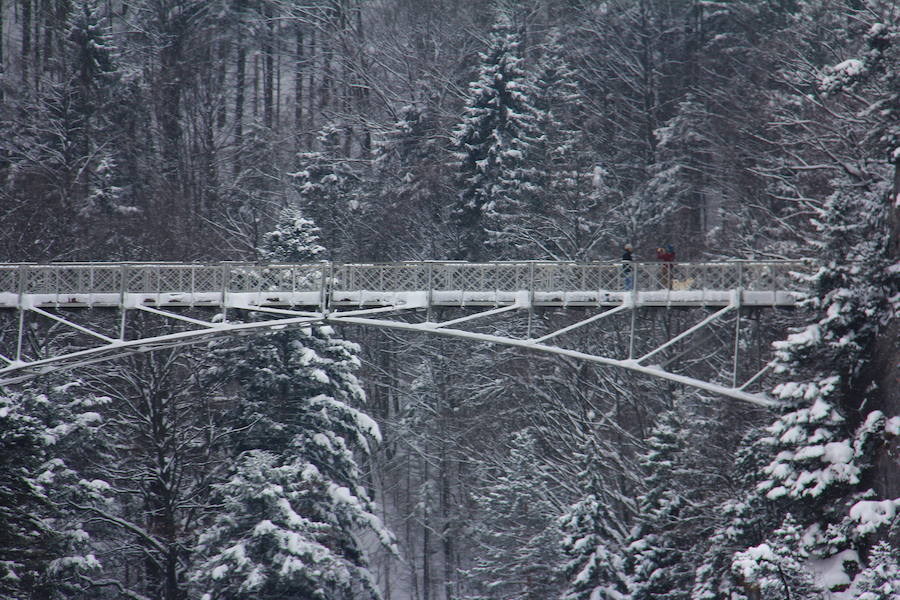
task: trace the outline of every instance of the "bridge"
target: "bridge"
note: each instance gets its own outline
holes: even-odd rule
[[[0,325],[0,386],[21,383],[45,373],[79,367],[135,353],[202,342],[216,336],[249,334],[312,323],[339,323],[397,329],[501,344],[623,368],[764,406],[776,405],[774,399],[749,389],[768,369],[768,365],[744,382],[738,382],[740,315],[743,307],[792,307],[802,288],[794,274],[809,271],[809,264],[794,261],[656,262],[504,262],[480,263],[426,261],[421,262],[349,264],[325,262],[305,264],[201,263],[104,263],[0,264],[0,312],[8,316]],[[670,371],[654,359],[716,322],[728,316],[735,321],[731,384],[705,381]],[[701,308],[710,313],[657,347],[637,353],[635,316],[640,308]],[[628,354],[621,357],[598,356],[558,344],[573,330],[622,314],[630,314]],[[25,348],[28,326],[40,322],[52,322],[93,341],[90,347],[41,356]],[[528,329],[523,338],[489,334],[465,329],[471,322],[515,311],[528,311]],[[539,307],[579,310],[587,316],[556,330],[535,335],[530,316]],[[137,312],[183,326],[178,331],[146,337],[130,337],[129,320]],[[117,313],[114,327],[75,317],[86,309]],[[461,317],[435,322],[434,313],[442,307],[466,309]],[[205,319],[201,309],[215,309]]]

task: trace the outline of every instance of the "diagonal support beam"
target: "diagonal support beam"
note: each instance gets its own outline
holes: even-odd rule
[[[726,314],[728,312],[736,308],[735,304],[731,304],[711,315],[696,325],[688,329],[654,350],[637,359],[636,363],[641,363],[690,335]]]
[[[631,308],[633,306],[624,304],[593,316],[541,337],[531,340],[535,343],[540,343],[552,338],[589,324],[603,318]]]
[[[742,385],[738,389],[742,391],[755,382],[767,372],[774,366],[774,361],[771,361]]]
[[[445,327],[468,321],[522,308],[523,306],[518,303],[514,303],[514,304],[481,312],[471,315],[439,323],[430,323],[422,324],[429,328],[436,329]],[[339,313],[337,314],[341,315],[344,313]]]
[[[636,360],[618,360],[554,346],[536,343],[532,341],[478,333],[454,329],[439,329],[432,327],[424,327],[420,324],[352,317],[343,318],[333,314],[325,318],[326,322],[342,322],[366,326],[382,327],[417,332],[425,332],[450,337],[488,342],[541,352],[566,356],[595,363],[618,367],[668,380],[685,385],[768,408],[780,407],[783,403],[763,394],[755,394],[673,373],[654,367],[640,365]]]
[[[219,324],[213,323],[180,315],[178,314],[139,304],[135,304],[134,308],[153,314],[156,314],[165,317],[187,322],[208,328],[216,328],[222,326]]]
[[[184,331],[165,335],[126,341],[110,339],[109,344],[71,353],[66,355],[26,362],[14,361],[9,366],[0,368],[0,386],[23,382],[45,373],[70,369],[110,360],[133,352],[142,353],[160,349],[196,344],[220,336],[249,334],[262,331],[279,329],[294,325],[300,326],[308,324],[324,322],[322,318],[297,317],[258,322],[225,324],[221,327]]]
[[[79,331],[102,340],[108,343],[113,343],[118,340],[104,335],[87,328],[79,325],[68,320],[48,312],[36,307],[29,307],[28,310],[54,320]]]
[[[325,315],[324,313],[303,311],[295,311],[287,309],[281,309],[269,307],[247,306],[231,306],[243,310],[269,313],[278,315],[304,317],[314,319],[322,319]],[[342,311],[332,314],[337,314],[347,316],[363,316],[377,314],[397,312],[417,309],[422,307],[418,305],[392,305],[383,307]]]
[[[321,313],[309,311],[298,311],[286,309],[280,309],[271,307],[257,306],[245,304],[228,303],[227,307],[242,310],[262,312],[281,315],[298,316],[315,318],[321,316]]]
[[[8,364],[14,364],[12,363],[16,362],[2,354],[0,354],[0,360],[2,360]]]

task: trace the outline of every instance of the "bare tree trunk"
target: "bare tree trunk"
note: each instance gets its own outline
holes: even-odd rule
[[[422,547],[422,575],[423,589],[422,600],[430,600],[431,576],[431,569],[430,558],[431,548],[429,514],[427,500],[422,503],[423,509],[422,520],[423,524],[422,528],[423,532]],[[424,466],[423,481],[427,484],[429,473],[427,458],[422,461]]]
[[[242,169],[243,128],[245,93],[246,65],[246,51],[243,34],[243,16],[244,0],[238,0],[237,10],[238,15],[236,70],[235,111],[234,139],[235,155],[233,167],[234,174],[238,175]]]
[[[314,28],[310,33],[309,55],[308,62],[311,68],[308,69],[307,102],[307,106],[306,145],[307,149],[312,149],[314,140],[314,131],[316,126],[315,109],[315,95],[313,91],[316,89],[316,82],[315,67],[317,46],[316,48],[317,38],[316,31]]]
[[[279,42],[280,37],[276,37],[275,44],[275,50],[276,54],[274,68],[275,83],[274,84],[275,89],[274,110],[274,121],[275,127],[279,127],[281,123],[281,110],[282,88],[282,54]]]
[[[31,0],[20,0],[22,12],[21,36],[22,34],[21,49],[22,75],[23,84],[24,82],[27,86],[29,74],[29,56],[31,52],[31,32],[32,10]]]
[[[45,7],[43,18],[44,25],[43,30],[44,37],[43,42],[42,71],[47,74],[50,70],[51,60],[53,53],[54,29],[56,24],[55,13],[58,8],[52,5],[55,3],[49,3],[50,5]]]
[[[880,374],[874,379],[884,394],[882,412],[887,415],[900,415],[900,388],[897,384],[900,379],[900,346],[896,343],[900,336],[900,318],[895,316],[889,323],[876,344],[874,372]],[[900,474],[896,457],[900,452],[900,441],[895,437],[893,442],[884,444],[876,457],[875,471],[877,479],[874,483],[877,488],[881,498],[895,498],[900,496]],[[888,203],[888,216],[887,220],[888,236],[887,246],[888,264],[897,264],[900,259],[900,185],[900,159],[896,159],[895,166],[893,189],[890,196],[884,200]]]
[[[42,73],[41,58],[41,17],[42,13],[40,0],[36,0],[31,9],[32,13],[30,21],[32,30],[31,35],[32,41],[31,48],[33,59],[31,72],[33,80],[33,86],[36,91],[41,90],[40,81]]]
[[[252,113],[254,122],[258,121],[260,113],[260,63],[258,54],[254,53],[253,58],[253,107]]]
[[[274,27],[273,20],[267,9],[265,13],[266,23],[266,32],[264,36],[263,52],[264,60],[263,72],[264,76],[263,102],[264,106],[263,111],[263,120],[264,126],[268,129],[273,128],[274,68]]]
[[[218,107],[216,119],[216,128],[223,129],[227,123],[227,104],[224,98],[225,94],[224,92],[226,84],[228,59],[230,44],[224,40],[217,43],[218,53],[216,83],[217,93],[222,94]]]
[[[304,110],[303,105],[304,95],[303,97],[304,41],[302,27],[298,24],[295,28],[295,63],[294,86],[294,119],[295,143],[299,152],[301,143],[301,133],[303,126]]]
[[[4,41],[4,25],[5,21],[4,14],[5,9],[3,0],[0,0],[0,80],[4,80],[5,72],[5,57],[3,39]],[[0,102],[4,101],[4,93],[2,87],[0,87]]]
[[[320,85],[319,104],[320,111],[324,111],[330,108],[332,100],[331,96],[333,83],[333,49],[330,43],[323,39],[320,44],[320,53],[322,57],[323,65]]]

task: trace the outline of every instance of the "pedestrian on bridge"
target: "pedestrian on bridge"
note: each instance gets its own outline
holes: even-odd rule
[[[658,247],[656,251],[657,259],[663,262],[660,269],[660,284],[667,289],[672,289],[673,268],[673,264],[675,260],[675,253],[673,244],[668,244],[664,247]]]
[[[622,261],[622,271],[624,283],[624,289],[629,290],[633,289],[634,280],[633,279],[633,245],[626,243],[624,246],[624,251],[621,259]]]

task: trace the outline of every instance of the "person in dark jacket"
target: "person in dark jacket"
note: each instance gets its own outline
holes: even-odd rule
[[[633,289],[634,280],[633,277],[633,248],[631,244],[624,244],[624,251],[621,259],[622,261],[622,271],[624,283],[624,289],[629,290]]]

